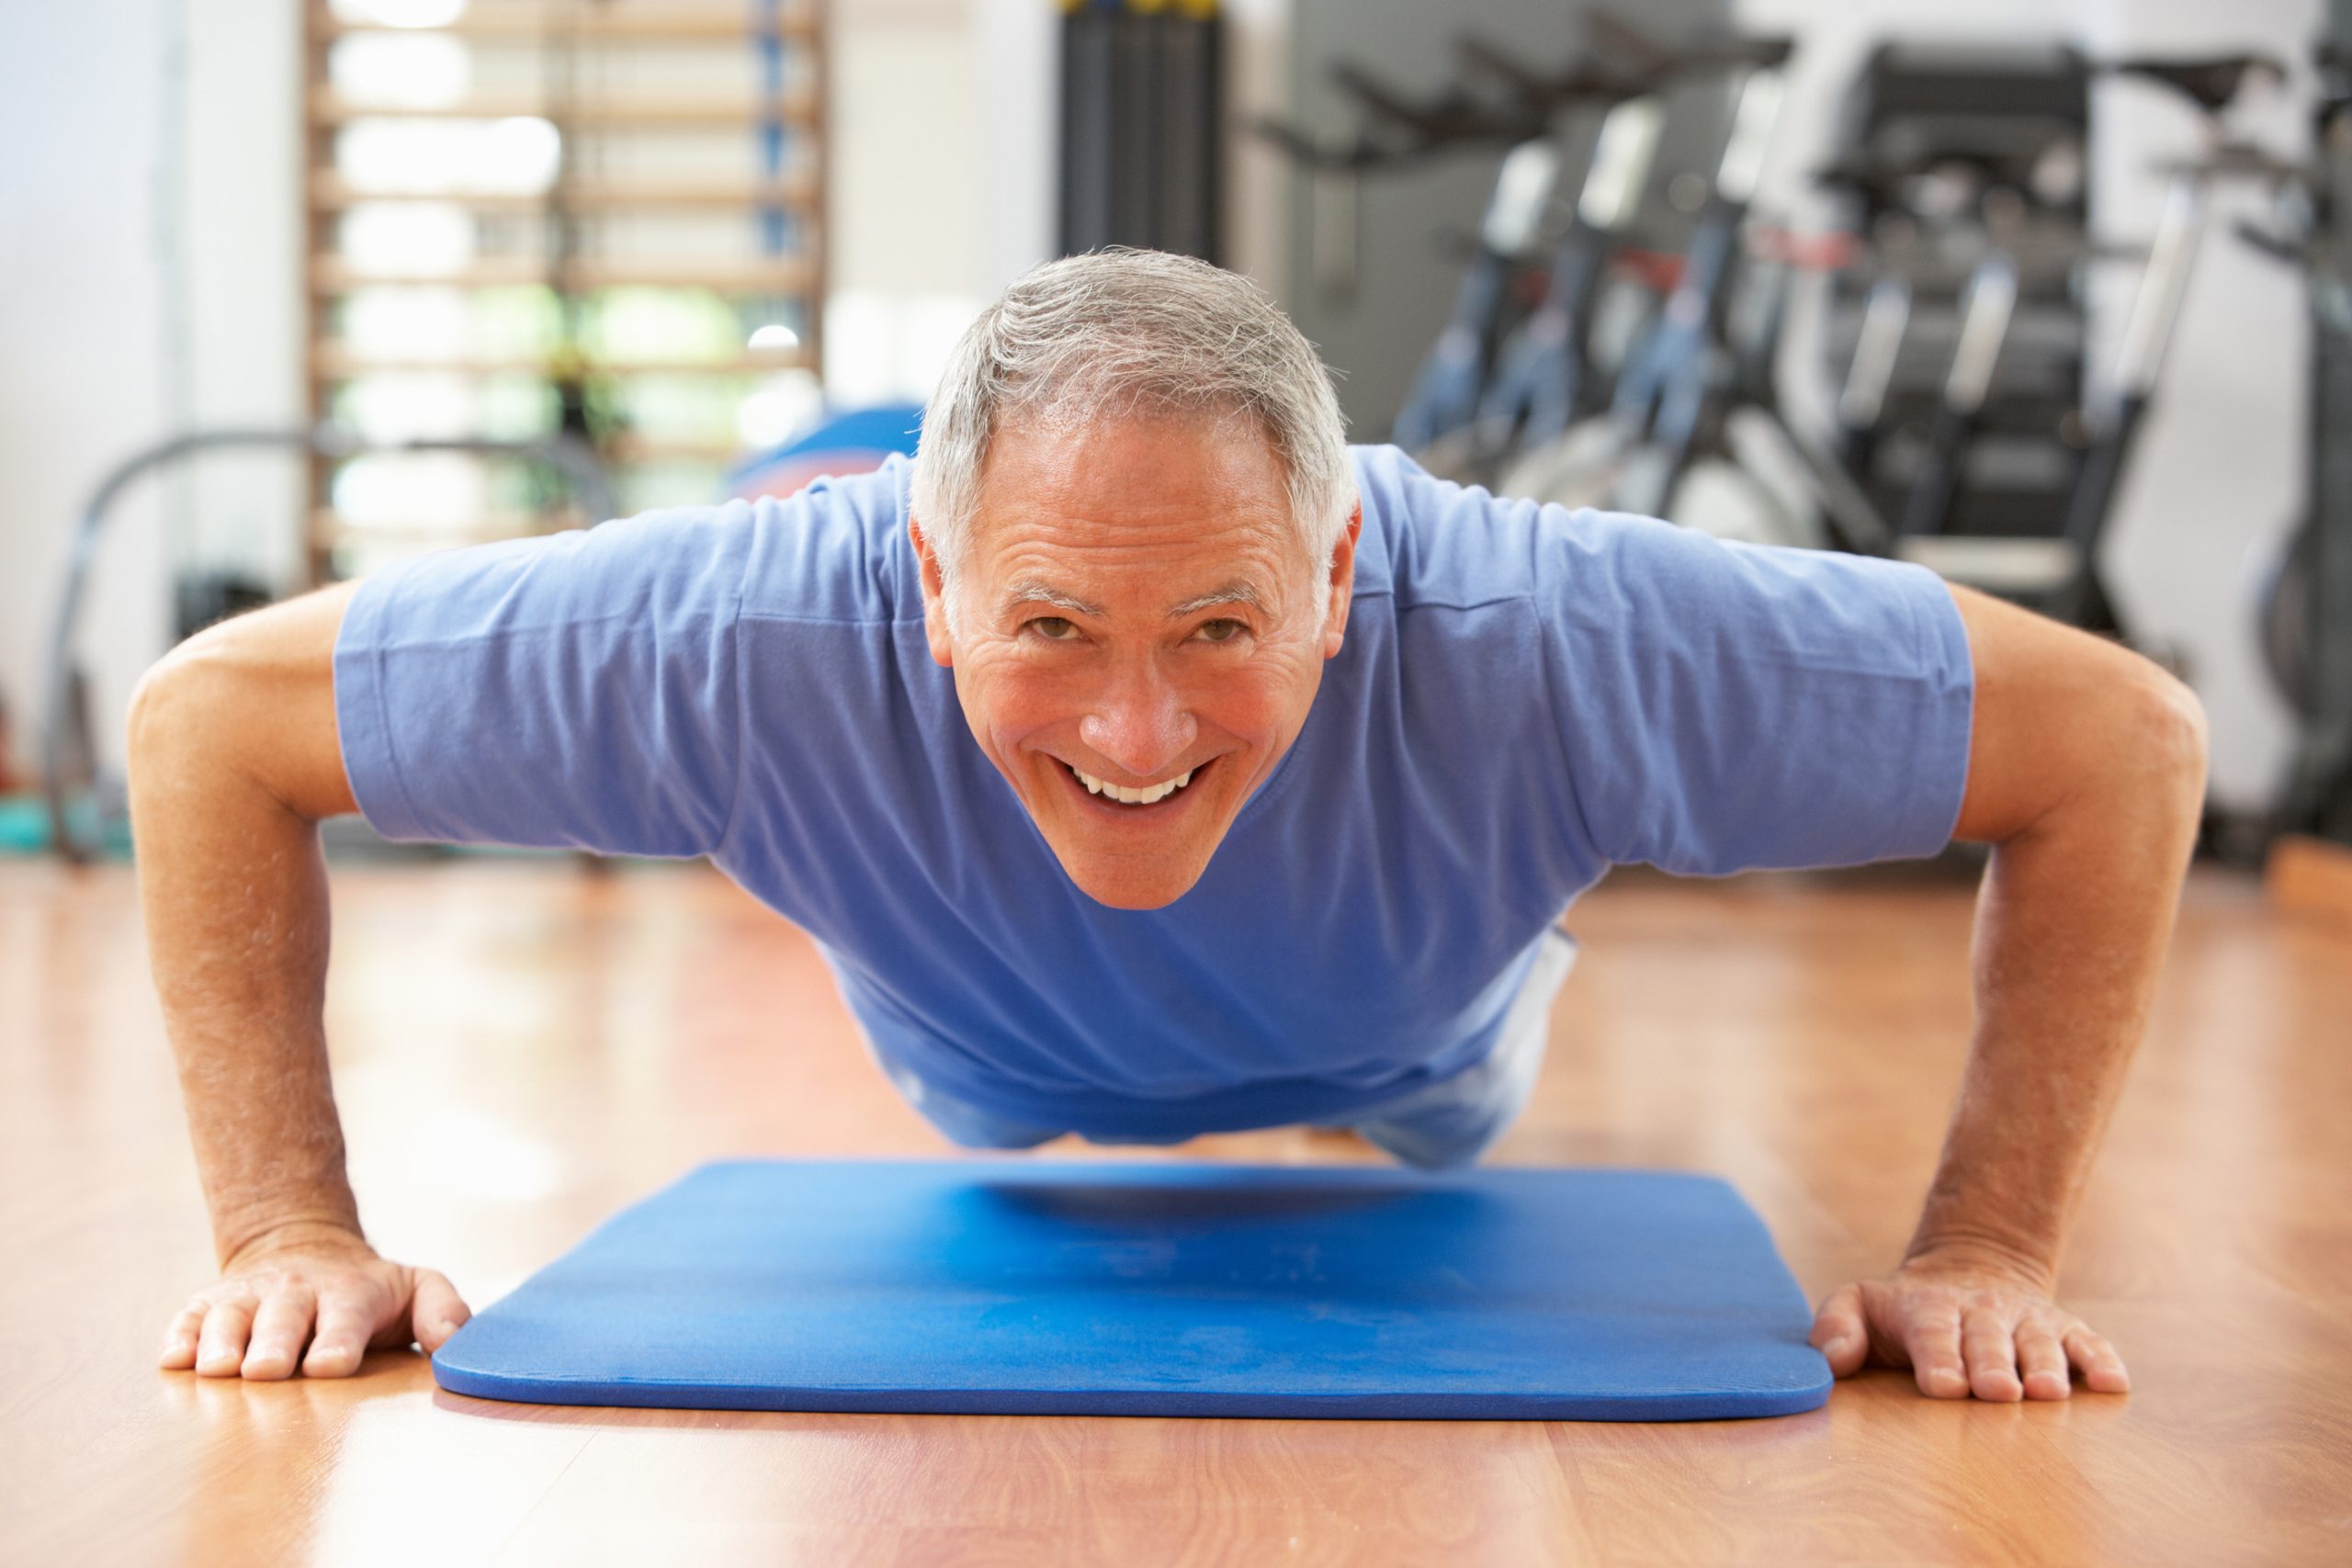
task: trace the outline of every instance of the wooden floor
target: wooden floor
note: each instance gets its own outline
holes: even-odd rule
[[[1930,1403],[1889,1371],[1840,1386],[1826,1411],[1780,1421],[1655,1426],[775,1416],[522,1408],[439,1394],[417,1356],[378,1354],[354,1381],[246,1385],[154,1369],[161,1326],[212,1262],[127,876],[0,863],[0,1562],[793,1563],[1238,1562],[2352,1563],[2352,938],[2271,912],[2252,880],[2201,869],[2192,883],[2150,1041],[2117,1120],[2064,1282],[2064,1298],[2122,1347],[2135,1392],[2026,1405]],[[600,878],[564,862],[340,869],[332,1026],[357,1191],[379,1247],[446,1269],[477,1306],[507,1290],[614,1209],[713,1156],[944,1154],[865,1061],[809,945],[707,871],[643,867]],[[1762,1211],[1808,1293],[1890,1264],[1907,1234],[1965,1047],[1970,885],[1941,883],[1755,878],[1713,885],[1611,881],[1570,917],[1585,953],[1560,1005],[1540,1100],[1494,1156],[1504,1163],[1630,1164],[1723,1172]],[[1348,1141],[1288,1131],[1201,1141],[1172,1157],[1303,1162],[1368,1157]]]

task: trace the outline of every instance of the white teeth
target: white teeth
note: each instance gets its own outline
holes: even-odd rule
[[[1193,774],[1193,770],[1155,785],[1141,789],[1131,789],[1113,784],[1086,773],[1073,766],[1070,772],[1092,794],[1108,797],[1128,805],[1152,805],[1163,800],[1189,784]]]

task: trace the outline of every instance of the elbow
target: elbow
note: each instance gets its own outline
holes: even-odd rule
[[[2152,669],[2135,709],[2135,750],[2151,787],[2165,790],[2182,802],[2192,817],[2202,816],[2210,757],[2210,729],[2202,703],[2189,686],[2166,671]]]
[[[166,765],[194,728],[189,715],[198,702],[194,667],[177,649],[148,668],[136,683],[128,708],[125,735],[127,765],[134,790],[141,778]]]
[[[182,769],[222,739],[219,662],[208,657],[205,637],[185,642],[152,665],[136,682],[126,716],[125,754],[130,782],[135,793],[142,777]]]
[[[215,626],[189,639],[151,667],[137,683],[128,710],[126,745],[134,825],[142,808],[180,794],[220,807],[233,797],[259,795],[290,814],[314,821],[355,809],[343,767],[334,701],[332,649],[341,603],[322,594]]]

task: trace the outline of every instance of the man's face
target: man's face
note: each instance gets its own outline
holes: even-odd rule
[[[1132,419],[1057,429],[1000,429],[993,440],[959,581],[956,625],[944,614],[939,564],[914,518],[933,657],[951,669],[972,735],[1016,792],[1073,882],[1103,905],[1141,910],[1168,905],[1193,886],[1238,811],[1295,740],[1345,626],[1358,519],[1351,520],[1327,578],[1291,518],[1281,462],[1256,426],[1241,420]]]

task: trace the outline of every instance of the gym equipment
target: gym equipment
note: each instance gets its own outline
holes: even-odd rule
[[[1907,535],[1939,533],[1949,516],[1958,486],[1960,460],[1974,443],[1990,389],[1994,367],[2016,306],[2018,281],[2016,265],[1998,244],[1973,270],[1962,309],[1960,332],[1933,425],[1908,487],[1898,528]]]
[[[1485,344],[1449,325],[1397,419],[1394,437],[1434,472],[1464,480],[1484,480],[1516,445],[1554,436],[1595,402],[1590,336],[1594,309],[1607,262],[1629,234],[1655,159],[1665,112],[1659,90],[1677,71],[1688,66],[1600,13],[1589,18],[1601,57],[1550,77],[1529,70],[1495,47],[1467,37],[1456,45],[1464,61],[1507,84],[1519,102],[1547,115],[1602,110],[1583,160],[1585,173],[1565,231],[1555,243],[1536,308],[1509,331],[1489,358]],[[1521,267],[1533,257],[1543,209],[1502,205],[1503,184],[1487,224],[1497,236],[1517,242],[1504,265]]]
[[[1607,412],[1523,455],[1502,477],[1503,491],[1572,505],[1599,505],[1661,516],[1700,436],[1703,404],[1728,366],[1714,351],[1725,306],[1736,282],[1741,228],[1780,107],[1782,69],[1792,47],[1786,39],[1752,40],[1747,56],[1728,65],[1736,84],[1736,110],[1673,289],[1620,373]]]
[[[1521,423],[1515,444],[1492,443],[1485,453],[1500,493],[1650,513],[1730,536],[1771,543],[1878,550],[1889,533],[1880,515],[1835,461],[1792,431],[1779,404],[1775,370],[1791,275],[1845,258],[1844,243],[1811,244],[1747,224],[1747,211],[1779,109],[1782,73],[1793,47],[1785,37],[1708,37],[1674,51],[1652,44],[1645,72],[1705,73],[1718,80],[1731,109],[1709,174],[1685,170],[1668,184],[1669,197],[1696,216],[1686,251],[1663,272],[1663,303],[1649,310],[1606,396],[1591,400],[1603,412],[1568,425]],[[1466,463],[1453,469],[1456,478],[1484,478],[1487,470]],[[1595,27],[1624,49],[1625,27]]]
[[[2333,0],[2316,55],[2321,83],[2312,162],[2278,181],[2281,223],[2275,231],[2241,225],[2239,236],[2299,267],[2306,281],[2311,322],[2308,513],[2292,530],[2263,587],[2257,615],[2266,660],[2298,720],[2299,737],[2278,797],[2261,829],[2266,840],[2290,833],[2312,834],[2352,845],[2352,444],[2345,436],[2352,427],[2352,252],[2345,228],[2352,210],[2352,0]]]
[[[1335,65],[1331,78],[1358,105],[1360,128],[1351,141],[1330,146],[1280,120],[1261,120],[1254,129],[1306,167],[1353,172],[1400,167],[1445,150],[1500,142],[1507,146],[1470,261],[1464,270],[1450,318],[1416,375],[1394,424],[1393,440],[1416,450],[1474,419],[1492,349],[1510,303],[1510,289],[1537,240],[1560,170],[1559,153],[1550,141],[1550,119],[1567,89],[1545,90],[1471,39],[1456,39],[1456,55],[1491,76],[1501,75],[1510,90],[1506,97],[1477,94],[1457,84],[1435,101],[1416,102],[1351,64]]]
[[[1538,138],[1517,144],[1504,158],[1480,230],[1476,255],[1464,270],[1452,315],[1417,373],[1393,427],[1391,440],[1409,450],[1419,450],[1472,423],[1477,416],[1488,370],[1489,350],[1506,306],[1508,288],[1532,251],[1559,173],[1558,154],[1548,140]]]
[[[1593,412],[1599,380],[1589,346],[1593,313],[1607,262],[1630,230],[1657,146],[1665,108],[1656,94],[1622,97],[1604,115],[1566,232],[1555,248],[1541,303],[1509,336],[1496,356],[1496,372],[1478,397],[1464,451],[1425,451],[1421,459],[1433,472],[1465,480],[1482,479],[1513,447],[1555,439],[1574,420]]]
[[[1462,75],[1499,86],[1481,93],[1459,80],[1432,102],[1412,103],[1350,67],[1336,69],[1334,78],[1359,104],[1365,125],[1348,141],[1329,145],[1278,121],[1256,127],[1306,167],[1351,173],[1403,166],[1447,149],[1497,143],[1508,146],[1473,255],[1463,273],[1453,310],[1420,367],[1393,424],[1392,438],[1437,471],[1467,479],[1487,478],[1523,441],[1549,437],[1607,398],[1590,347],[1595,299],[1611,259],[1624,251],[1661,136],[1662,93],[1681,79],[1743,75],[1787,58],[1788,41],[1723,36],[1667,47],[1604,13],[1591,13],[1585,57],[1556,74],[1531,71],[1501,49],[1465,35],[1454,42]],[[1581,161],[1585,175],[1572,214],[1542,265],[1553,192],[1567,165]],[[1599,110],[1597,133],[1575,157],[1562,159],[1554,122]]]
[[[2209,162],[2181,164],[2175,173],[2125,330],[2113,384],[2090,404],[2091,438],[2069,495],[2063,536],[2072,554],[2062,578],[2044,596],[2047,611],[2062,622],[2124,634],[2100,574],[2098,555],[2130,452],[2140,431],[2178,320],[2189,275],[2206,227],[2202,183],[2224,165]]]
[[[1275,117],[1250,121],[1251,133],[1270,141],[1305,167],[1337,172],[1364,172],[1399,168],[1465,146],[1516,145],[1544,134],[1550,107],[1520,92],[1502,98],[1475,92],[1457,83],[1433,100],[1416,101],[1353,64],[1340,62],[1331,67],[1330,80],[1358,105],[1358,125],[1351,138],[1329,142]],[[1486,69],[1494,51],[1467,39],[1456,39],[1456,56]]]
[[[1059,222],[1062,254],[1119,244],[1177,252],[1216,262],[1221,254],[1225,121],[1222,19],[1214,0],[1162,6],[1127,5],[1116,0],[1076,0],[1061,8]]]
[[[2203,230],[2203,189],[2212,179],[2256,172],[2261,156],[2223,139],[2217,118],[2255,78],[2278,76],[2278,63],[2259,55],[2095,62],[2061,45],[1996,49],[1901,44],[1875,51],[1849,101],[1853,142],[1823,177],[1855,198],[1863,231],[1863,263],[1841,285],[1850,352],[1838,400],[1842,450],[1867,494],[1894,520],[1894,553],[2083,627],[2133,641],[2098,571],[2098,547],[2163,364]],[[2170,168],[2163,218],[2145,255],[2115,375],[2102,386],[2085,374],[2084,277],[2092,264],[2133,253],[2090,238],[2083,184],[2089,83],[2102,75],[2145,79],[2186,98],[2208,122],[2209,153]]]
[[[1757,1215],[1719,1179],[1674,1172],[1494,1168],[1432,1175],[1386,1168],[989,1160],[909,1163],[729,1162],[709,1165],[623,1213],[463,1326],[433,1358],[435,1381],[451,1393],[535,1403],[772,1410],[1232,1416],[1677,1420],[1797,1414],[1826,1403],[1832,1376],[1807,1339],[1812,1314]]]
[[[834,412],[803,434],[770,450],[749,457],[727,475],[726,493],[732,498],[787,497],[820,476],[841,476],[873,471],[894,454],[914,456],[923,407],[911,403],[888,403]]]
[[[281,449],[336,459],[369,453],[463,452],[530,463],[559,477],[594,523],[616,514],[612,491],[592,449],[572,437],[522,442],[450,437],[371,443],[334,425],[307,428],[233,428],[184,433],[137,451],[107,472],[85,504],[70,537],[51,641],[41,768],[52,848],[66,861],[79,864],[96,859],[109,844],[127,841],[122,782],[100,777],[85,675],[75,651],[80,615],[107,515],[132,481],[204,452],[230,449]],[[183,624],[189,609],[236,607],[183,603]]]

